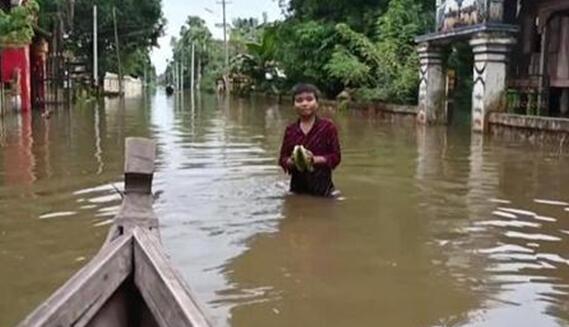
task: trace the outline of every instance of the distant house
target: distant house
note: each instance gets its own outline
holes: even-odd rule
[[[129,98],[141,96],[143,91],[143,81],[139,78],[132,77],[127,75],[122,77],[122,94],[125,98]],[[120,86],[119,81],[119,76],[116,74],[107,72],[104,77],[103,84],[104,93],[109,96],[117,96],[121,94]]]

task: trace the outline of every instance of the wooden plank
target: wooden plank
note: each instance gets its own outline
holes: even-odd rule
[[[104,306],[99,309],[92,319],[88,322],[87,327],[96,327],[119,326],[129,326],[129,321],[131,317],[132,310],[129,302],[133,302],[130,294],[131,288],[127,287],[129,283],[127,279],[121,286],[105,304]]]
[[[125,154],[125,193],[140,193],[151,194],[152,181],[154,169],[155,153],[156,146],[154,141],[144,138],[135,138],[131,137],[126,139]]]
[[[90,321],[87,327],[131,326],[144,327],[159,327],[134,284],[133,278],[129,277],[121,286],[117,291],[98,312],[96,316]]]
[[[120,231],[120,233],[130,233],[135,227],[139,227],[147,229],[153,232],[159,239],[159,222],[152,208],[153,202],[152,196],[148,194],[129,193],[124,198],[118,213],[115,219],[115,225]]]
[[[155,152],[155,142],[145,138],[139,138],[131,137],[126,139],[125,152],[125,194],[120,209],[108,234],[106,242],[107,243],[122,235],[130,233],[133,228],[137,226],[151,230],[159,237],[158,229],[159,225],[158,220],[154,213],[152,208],[153,200],[151,193],[152,180],[154,168]]]
[[[181,277],[170,264],[164,253],[163,249],[158,238],[147,230],[136,228],[134,232],[134,280],[151,312],[160,326],[187,326],[202,327],[211,326],[201,308],[192,296],[189,288]]]
[[[105,241],[103,245],[103,247],[106,246],[116,239],[122,235],[121,232],[122,232],[116,224],[115,222],[110,228],[107,234],[106,240]]]
[[[125,156],[125,174],[140,174],[151,175],[154,171],[154,165],[156,153],[155,152],[156,147],[155,142],[149,139],[136,137],[130,137],[126,139]]]
[[[79,271],[23,321],[17,326],[21,327],[54,326],[85,326],[89,321],[113,294],[132,272],[133,240],[132,235],[120,237],[105,247],[85,266]]]

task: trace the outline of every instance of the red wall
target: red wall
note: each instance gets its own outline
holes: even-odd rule
[[[1,77],[3,82],[6,83],[12,80],[13,73],[15,68],[20,68],[21,78],[20,76],[21,85],[20,92],[22,103],[22,111],[28,111],[31,109],[30,74],[30,59],[29,46],[19,48],[7,48],[2,51],[2,75]]]

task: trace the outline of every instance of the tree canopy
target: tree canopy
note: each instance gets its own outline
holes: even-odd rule
[[[404,103],[416,101],[419,65],[414,38],[434,27],[434,0],[332,0],[325,2],[314,0],[281,0],[280,4],[286,19],[272,23],[260,23],[258,18],[241,18],[233,21],[230,31],[231,74],[237,80],[248,80],[246,87],[250,90],[285,92],[294,84],[301,81],[315,83],[328,96],[333,97],[345,89],[358,98]],[[201,65],[205,74],[217,65],[216,75],[223,73],[223,56],[215,58],[209,55],[210,65]],[[181,45],[182,35],[192,28],[186,25],[175,42],[175,49],[186,47]],[[217,47],[219,54],[223,52],[222,43],[211,40],[212,49]]]
[[[64,29],[65,49],[71,51],[78,59],[83,61],[90,66],[92,62],[93,34],[93,6],[97,5],[99,63],[101,75],[106,71],[117,72],[116,47],[114,36],[113,9],[116,9],[117,26],[121,61],[123,65],[123,73],[139,76],[151,65],[149,55],[152,47],[158,46],[157,40],[164,32],[166,21],[163,16],[161,0],[38,0],[40,7],[39,23],[42,28],[51,32]]]

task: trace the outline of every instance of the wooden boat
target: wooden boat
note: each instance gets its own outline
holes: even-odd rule
[[[160,241],[158,220],[153,211],[151,188],[154,168],[155,146],[153,141],[141,138],[128,138],[126,142],[125,171],[125,192],[122,204],[103,246],[97,255],[25,319],[17,326],[149,326],[211,326],[202,309],[193,296],[188,286],[168,260]]]

